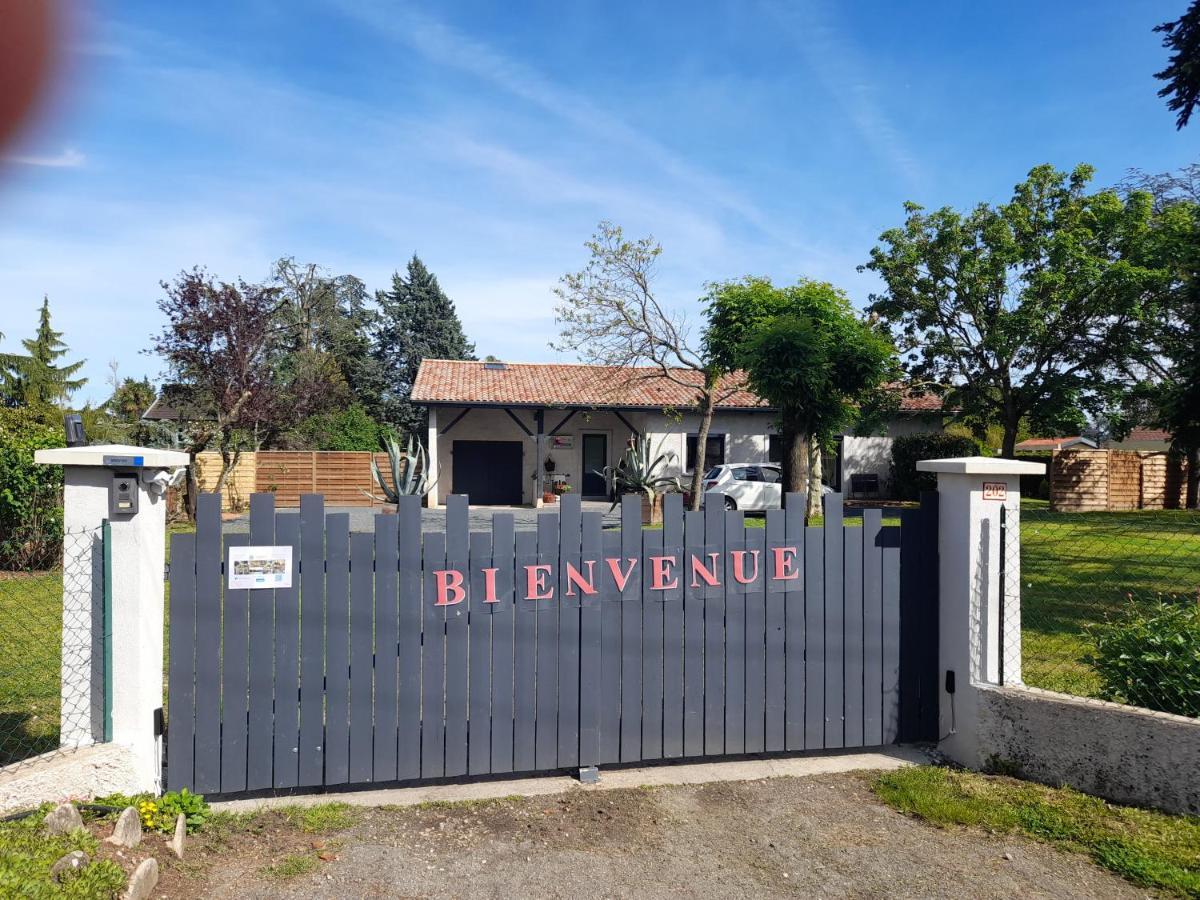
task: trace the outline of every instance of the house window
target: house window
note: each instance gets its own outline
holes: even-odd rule
[[[706,469],[725,464],[725,434],[715,435],[709,434],[706,441],[705,464]],[[698,435],[687,435],[686,442],[686,471],[694,471],[698,439]]]
[[[768,462],[775,463],[783,463],[784,449],[783,436],[778,434],[770,434],[768,437]]]

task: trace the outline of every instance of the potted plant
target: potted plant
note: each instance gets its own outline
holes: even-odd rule
[[[601,474],[607,479],[612,478],[618,498],[613,505],[614,510],[619,503],[619,494],[639,493],[642,498],[642,524],[658,524],[662,522],[661,494],[672,492],[680,492],[682,488],[679,476],[666,474],[666,466],[674,461],[676,454],[670,450],[656,454],[651,448],[649,439],[639,435],[631,440],[619,463],[615,466],[606,466]]]

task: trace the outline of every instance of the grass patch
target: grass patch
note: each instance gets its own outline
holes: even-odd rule
[[[47,835],[41,826],[48,806],[39,813],[17,820],[0,823],[0,897],[35,897],[52,896],[70,898],[109,898],[117,895],[126,885],[126,876],[120,866],[111,860],[94,861],[59,884],[49,876],[51,866],[62,856],[74,850],[82,850],[92,858],[97,852],[97,841],[89,832],[79,829],[67,835]]]
[[[1100,680],[1086,660],[1092,649],[1086,626],[1123,613],[1130,605],[1150,606],[1162,599],[1194,603],[1200,590],[1200,515],[1184,510],[1083,513],[1054,513],[1045,508],[1044,501],[1022,501],[1021,541],[1022,653],[1024,682],[1033,686],[1088,697],[1100,696]]]
[[[290,824],[306,833],[313,834],[322,834],[345,830],[357,822],[361,816],[362,810],[344,803],[335,802],[308,806],[293,806],[283,807],[278,810]]]
[[[1069,789],[1054,789],[998,776],[988,776],[934,767],[916,767],[883,774],[876,779],[872,788],[883,801],[898,810],[940,826],[963,825],[1000,833],[1018,833],[1071,851],[1087,854],[1093,861],[1136,884],[1188,897],[1200,897],[1200,818],[1113,805]]]
[[[520,795],[515,794],[496,798],[490,798],[455,800],[435,800],[425,801],[407,806],[392,805],[380,808],[397,811],[415,810],[419,811],[440,810],[481,809],[496,808],[527,799]]]
[[[318,859],[311,853],[295,853],[285,857],[275,864],[264,867],[262,871],[266,876],[279,880],[289,880],[310,873],[318,867]]]

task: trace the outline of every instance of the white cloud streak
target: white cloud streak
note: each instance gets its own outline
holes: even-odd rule
[[[79,168],[85,165],[87,159],[85,155],[76,149],[67,147],[55,155],[21,155],[17,154],[4,157],[4,162],[14,165],[49,168]]]

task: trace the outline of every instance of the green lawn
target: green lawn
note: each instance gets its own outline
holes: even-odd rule
[[[883,774],[875,781],[874,790],[882,800],[902,812],[923,819],[940,827],[972,826],[993,833],[1018,833],[1072,852],[1087,854],[1096,863],[1138,885],[1179,896],[1200,897],[1200,819],[1114,805],[1069,789],[1054,789],[1012,779],[931,767],[916,767]]]
[[[60,702],[59,693],[62,614],[62,575],[57,571],[50,573],[0,573],[0,765],[57,747],[58,742]]]
[[[1099,682],[1085,660],[1090,647],[1085,626],[1119,614],[1133,604],[1148,605],[1156,600],[1187,599],[1196,602],[1200,588],[1200,514],[1182,510],[1068,514],[1051,512],[1042,505],[1023,503],[1021,530],[1021,573],[1023,672],[1025,682],[1033,686],[1085,696],[1099,696]]]

